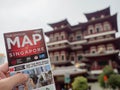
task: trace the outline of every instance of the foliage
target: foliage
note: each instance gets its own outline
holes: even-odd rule
[[[111,88],[112,87],[114,89],[118,88],[116,87],[120,88],[120,75],[114,74],[112,75],[111,75],[108,81]]]
[[[114,74],[114,71],[112,67],[107,65],[107,66],[104,67],[103,71],[104,75],[108,76],[108,77],[113,74]]]
[[[107,66],[103,69],[103,73],[100,74],[98,80],[100,84],[101,87],[105,88],[106,86],[105,85],[107,84],[107,88],[110,87],[114,89],[119,88],[120,90],[120,75],[116,74],[113,70],[112,67],[108,66]],[[108,79],[106,83],[104,80],[104,76],[107,76]]]
[[[104,75],[104,73],[103,73],[101,74],[100,74],[98,78],[98,82],[99,82],[101,87],[105,88]]]
[[[102,73],[99,75],[98,80],[100,84],[101,87],[106,88],[108,87],[108,82],[106,87],[106,83],[104,82],[104,78],[105,74],[109,79],[110,75],[115,74],[111,66],[105,66]]]
[[[72,84],[73,90],[87,90],[88,89],[88,85],[87,80],[86,78],[82,76],[79,76],[75,78]]]

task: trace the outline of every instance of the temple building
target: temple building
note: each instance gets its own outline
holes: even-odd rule
[[[87,17],[87,22],[78,23],[77,25],[71,25],[68,21],[67,19],[60,21],[55,23],[49,24],[52,28],[53,30],[46,32],[45,35],[49,38],[49,42],[47,44],[50,58],[51,62],[55,69],[54,68],[53,73],[55,78],[55,82],[59,81],[60,79],[62,83],[62,75],[65,76],[64,74],[67,73],[69,73],[70,77],[80,75],[86,75],[86,74],[89,70],[89,74],[93,75],[97,75],[101,73],[104,66],[109,65],[111,66],[118,72],[120,68],[118,68],[120,64],[119,54],[120,52],[120,37],[116,37],[116,33],[118,32],[117,19],[117,14],[115,14],[111,15],[110,8],[110,7],[105,8],[105,9],[90,13],[85,13],[86,19]],[[76,64],[82,67],[77,69],[76,67],[72,68],[73,64],[75,66]],[[56,86],[59,87],[61,86]],[[71,70],[70,68],[71,66]]]

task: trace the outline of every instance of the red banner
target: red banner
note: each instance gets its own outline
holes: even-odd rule
[[[31,30],[27,31],[15,32],[9,33],[5,33],[4,35],[6,47],[7,54],[9,65],[11,66],[24,63],[31,62],[38,59],[39,60],[45,58],[47,58],[47,53],[44,39],[42,30]]]

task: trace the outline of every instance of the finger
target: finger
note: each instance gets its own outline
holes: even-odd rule
[[[0,71],[4,72],[2,73],[7,73],[8,71],[8,63],[3,63],[5,64],[0,65]]]
[[[2,72],[0,70],[0,78],[2,79],[6,78],[6,75]]]
[[[8,78],[3,79],[1,80],[5,80],[2,82],[6,88],[6,86],[9,87],[10,89],[14,89],[12,88],[27,81],[28,79],[28,75],[20,73],[18,74],[17,74]]]
[[[10,72],[9,71],[6,73],[6,77],[9,77],[10,76]]]
[[[11,86],[13,86],[26,82],[28,80],[28,76],[29,75],[20,73],[18,74],[17,74],[13,76],[12,75],[9,79]]]

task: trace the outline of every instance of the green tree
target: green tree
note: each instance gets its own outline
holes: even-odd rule
[[[104,67],[103,72],[109,79],[109,77],[110,75],[115,74],[115,73],[112,67],[107,65],[107,66]]]
[[[119,88],[120,90],[120,75],[116,74],[114,74],[110,76],[108,82],[111,88],[113,88],[113,90],[117,88]]]
[[[98,78],[98,82],[99,82],[101,87],[105,88],[104,75],[106,74],[103,73],[101,74],[100,74]]]
[[[114,71],[111,66],[105,66],[102,73],[99,75],[98,80],[100,84],[100,86],[104,88],[108,88],[109,84],[108,86],[108,82],[105,83],[104,78],[104,76],[107,76],[109,79],[110,75],[115,74]]]
[[[88,83],[86,78],[82,76],[79,76],[75,78],[72,84],[72,86],[73,90],[87,90],[88,88]]]

